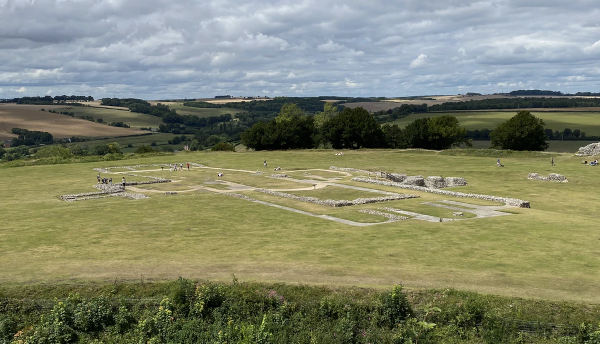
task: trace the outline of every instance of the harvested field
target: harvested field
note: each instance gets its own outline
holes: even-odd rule
[[[16,137],[11,133],[11,129],[16,127],[30,130],[34,130],[50,132],[56,138],[60,138],[76,136],[97,137],[115,137],[137,135],[144,133],[138,130],[114,127],[85,120],[71,117],[65,115],[50,113],[46,111],[40,111],[41,108],[50,109],[57,109],[65,106],[18,105],[16,104],[0,104],[0,139]]]

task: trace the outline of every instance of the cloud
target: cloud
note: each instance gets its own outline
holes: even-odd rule
[[[417,68],[423,66],[427,61],[427,55],[425,54],[420,54],[418,57],[411,61],[409,67],[412,68]]]
[[[491,0],[431,1],[407,0],[402,2],[350,0],[247,0],[35,0],[0,0],[0,85],[3,97],[43,94],[50,90],[55,94],[89,94],[97,97],[117,95],[154,99],[213,96],[217,94],[255,95],[319,95],[390,96],[461,93],[465,90],[487,93],[498,92],[513,85],[544,89],[550,85],[566,93],[600,89],[599,10],[588,0],[572,3],[556,0]]]
[[[20,93],[24,93],[28,92],[28,89],[24,87],[19,88],[14,91]]]

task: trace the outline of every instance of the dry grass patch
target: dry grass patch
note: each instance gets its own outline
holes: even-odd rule
[[[113,127],[59,114],[51,113],[47,111],[40,111],[41,107],[47,109],[61,108],[59,107],[32,105],[0,104],[0,138],[11,138],[16,136],[10,132],[12,128],[22,128],[30,130],[44,131],[49,132],[56,138],[62,138],[75,136],[96,137],[114,137],[136,135],[142,134],[143,132],[133,129]]]

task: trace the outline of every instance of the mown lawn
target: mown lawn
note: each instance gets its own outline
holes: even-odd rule
[[[5,284],[129,280],[161,280],[185,276],[191,278],[230,280],[233,273],[241,280],[318,284],[387,287],[400,282],[411,288],[451,288],[514,296],[599,302],[600,232],[596,216],[600,202],[598,168],[581,165],[581,158],[566,154],[555,156],[556,166],[551,168],[549,154],[512,153],[500,157],[505,168],[496,168],[496,156],[476,151],[447,154],[424,151],[371,150],[349,151],[342,156],[334,156],[334,151],[301,151],[225,153],[199,152],[124,161],[4,168],[0,168],[0,212],[3,222],[0,233],[0,282]],[[441,223],[410,220],[364,227],[354,227],[209,192],[170,196],[149,194],[150,198],[137,201],[115,198],[68,203],[59,200],[58,195],[93,191],[97,173],[92,168],[150,163],[196,162],[215,167],[273,173],[272,168],[264,169],[261,162],[266,159],[273,166],[294,169],[328,168],[332,165],[419,175],[457,176],[466,178],[469,184],[456,190],[531,200],[531,209],[513,208],[511,216]],[[441,200],[448,197],[355,183],[345,177],[339,182],[422,196],[417,200],[394,201],[390,206],[415,211],[426,209],[420,203]],[[296,208],[361,221],[373,219],[349,207],[338,209],[296,202]],[[263,177],[265,182],[243,173],[225,172],[233,181],[259,187],[288,187],[289,182]],[[554,183],[526,180],[529,172],[565,174],[569,183]],[[188,181],[193,185],[216,179],[217,170],[213,170]],[[245,193],[254,198],[273,197],[250,191]],[[184,171],[175,176],[191,178],[192,172]],[[290,206],[285,199],[269,198],[275,202]],[[372,204],[364,206],[375,209],[386,204]],[[475,204],[473,199],[451,199]]]

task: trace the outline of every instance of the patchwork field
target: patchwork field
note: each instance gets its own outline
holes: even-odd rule
[[[11,129],[16,127],[31,130],[46,131],[51,133],[55,138],[59,138],[75,136],[100,137],[116,137],[133,135],[137,135],[143,132],[138,130],[114,127],[85,120],[71,117],[65,115],[50,113],[46,111],[40,111],[41,108],[50,109],[58,109],[64,106],[16,105],[18,104],[0,104],[0,139],[10,138],[16,136],[11,133]]]
[[[399,282],[411,288],[454,288],[514,296],[599,302],[600,233],[594,216],[599,202],[597,168],[581,164],[579,156],[538,153],[515,153],[499,156],[506,168],[496,168],[496,156],[480,157],[477,151],[460,156],[421,151],[350,151],[335,157],[333,151],[214,153],[204,152],[112,162],[38,166],[0,169],[0,187],[3,191],[0,207],[5,225],[0,230],[0,283],[13,284],[70,281],[158,280],[183,277],[229,281],[234,273],[239,279],[276,282],[387,287]],[[350,181],[355,176],[367,176],[361,172],[337,173],[327,171],[331,165],[427,176],[464,177],[469,185],[444,190],[518,198],[531,201],[531,209],[506,207],[499,203]],[[95,192],[97,168],[152,164],[132,169],[114,169],[101,175],[119,182],[124,174],[128,182],[161,177],[173,182],[125,187],[129,192],[145,194],[149,198],[134,200],[116,196],[68,203],[60,200],[59,195]],[[384,196],[391,193],[416,195],[420,197],[336,208],[255,191],[259,187],[296,195],[327,199]],[[430,222],[411,216],[406,220],[394,220],[358,210],[384,211],[384,207],[435,217],[450,218],[456,221]],[[568,184],[528,180],[527,173],[547,174],[553,172],[567,176]],[[496,207],[506,216],[476,218],[467,208]],[[178,162],[204,164],[175,172],[161,165]],[[461,202],[466,214],[458,220],[448,202]],[[226,194],[234,192],[253,199],[237,198]],[[275,173],[290,174],[287,178],[270,177]],[[281,166],[283,171],[273,172],[273,166]],[[552,155],[558,166],[549,166]],[[261,165],[266,158],[270,168]]]
[[[73,112],[75,116],[92,116],[95,120],[99,118],[103,119],[103,121],[108,123],[113,122],[123,122],[128,125],[133,129],[146,128],[151,127],[156,128],[163,123],[161,118],[146,114],[131,112],[126,109],[114,107],[109,108],[97,107],[70,107],[60,107],[53,109],[57,111],[66,111]]]

